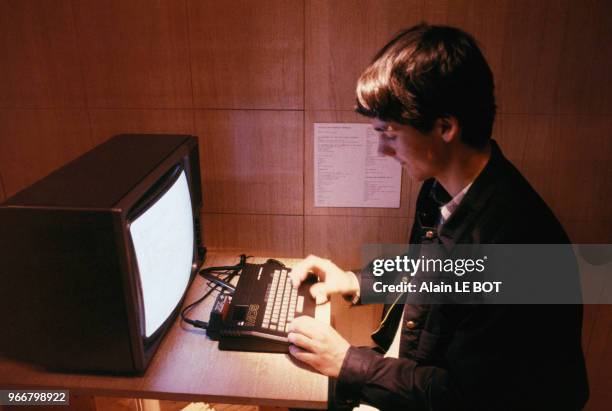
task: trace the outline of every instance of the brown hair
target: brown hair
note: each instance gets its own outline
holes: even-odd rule
[[[356,90],[357,98],[356,112],[369,117],[411,125],[422,132],[430,132],[437,118],[452,116],[457,117],[461,130],[461,138],[464,143],[474,147],[482,147],[490,137],[496,110],[493,75],[475,40],[464,31],[453,27],[428,25],[424,23],[402,31],[377,53],[369,67],[363,72],[358,81]]]

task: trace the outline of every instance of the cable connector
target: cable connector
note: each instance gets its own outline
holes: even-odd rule
[[[213,340],[218,340],[220,331],[223,329],[225,322],[227,318],[232,297],[229,295],[222,293],[218,295],[214,305],[211,311],[209,323],[210,325],[207,329],[207,335]]]

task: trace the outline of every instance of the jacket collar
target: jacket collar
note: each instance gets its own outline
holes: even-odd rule
[[[441,228],[439,232],[440,241],[450,250],[455,244],[465,242],[464,236],[473,225],[487,204],[494,191],[504,165],[507,161],[503,155],[498,145],[494,140],[490,140],[491,150],[491,155],[487,163],[475,180],[458,207]],[[435,204],[439,202],[435,200],[449,201],[451,197],[437,181],[432,184],[429,196]]]

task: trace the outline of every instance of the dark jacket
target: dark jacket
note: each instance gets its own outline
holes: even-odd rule
[[[398,322],[404,309],[399,358],[384,358],[379,351],[363,347],[350,347],[336,383],[335,394],[337,405],[362,401],[381,409],[436,410],[580,410],[588,399],[588,388],[581,344],[582,305],[395,305],[373,339],[383,350],[387,349],[397,329]],[[416,214],[410,240],[412,245],[435,240],[449,247],[459,243],[503,244],[567,244],[570,240],[549,208],[519,172],[502,154],[493,140],[491,158],[449,220],[436,232],[440,204],[450,197],[434,179],[424,182],[417,200]]]

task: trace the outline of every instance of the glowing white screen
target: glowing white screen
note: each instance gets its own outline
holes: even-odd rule
[[[183,170],[178,179],[162,197],[130,224],[130,231],[136,255],[143,295],[146,337],[150,337],[169,316],[185,292],[191,272],[193,258],[194,238],[194,230],[190,195],[186,176]]]

